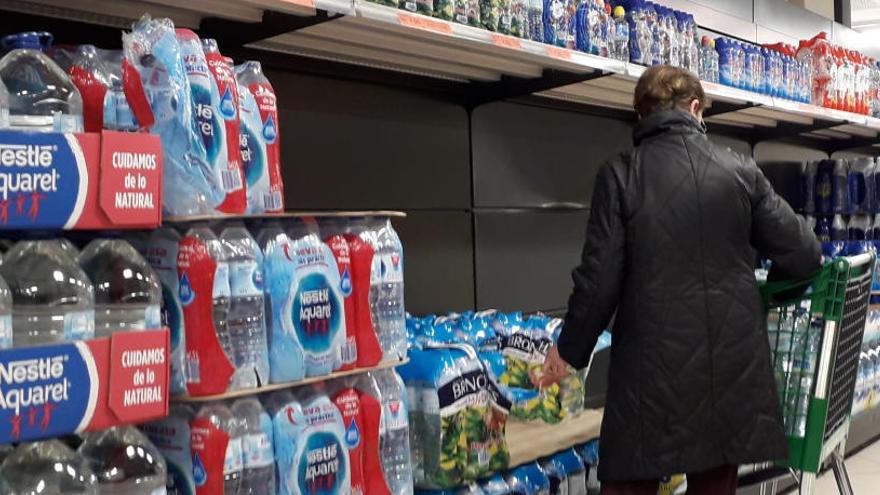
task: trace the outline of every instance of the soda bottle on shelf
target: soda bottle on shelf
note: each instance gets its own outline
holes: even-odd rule
[[[84,459],[69,447],[56,438],[37,442],[20,444],[5,460],[0,468],[0,478],[6,481],[13,494],[36,494],[40,493],[57,494],[98,495],[97,478]],[[64,469],[57,469],[60,465]]]
[[[242,484],[243,459],[242,430],[239,421],[224,404],[217,402],[203,406],[191,424],[193,467],[194,480],[197,487],[197,492],[211,495],[218,493],[237,494]]]
[[[257,398],[250,397],[237,400],[231,405],[231,412],[239,422],[242,432],[242,445],[243,467],[240,490],[236,493],[243,495],[275,494],[275,468],[272,420]]]
[[[129,426],[115,426],[105,430],[86,433],[77,453],[83,457],[97,477],[101,495],[151,495],[165,492],[167,470],[164,457],[146,436],[135,427]]]
[[[83,101],[80,93],[68,76],[45,52],[51,45],[53,36],[46,32],[26,32],[7,36],[2,39],[2,45],[8,52],[0,61],[0,77],[7,90],[9,97],[9,127],[19,130],[49,132],[83,132]]]
[[[263,274],[263,256],[259,247],[243,224],[238,223],[225,228],[221,234],[220,239],[225,249],[229,272],[230,295],[227,328],[231,342],[233,361],[236,371],[232,379],[232,386],[237,389],[258,387],[269,383],[269,363],[266,331]]]
[[[78,258],[80,265],[91,280],[95,288],[95,333],[97,337],[107,337],[117,331],[136,331],[161,328],[161,290],[158,276],[142,256],[127,242],[121,239],[95,239],[86,246]]]
[[[22,347],[40,344],[93,338],[95,333],[94,318],[94,291],[91,281],[75,260],[62,249],[59,243],[53,240],[29,240],[18,242],[4,257],[4,262],[0,267],[0,273],[9,286],[13,301],[13,346]]]
[[[392,495],[408,495],[413,493],[412,489],[413,483],[408,420],[407,393],[403,382],[397,373],[390,369],[385,369],[370,373],[379,391],[383,406],[382,411],[382,427],[380,431],[380,450],[385,478]]]

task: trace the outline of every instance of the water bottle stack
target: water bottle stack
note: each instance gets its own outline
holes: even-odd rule
[[[402,244],[388,217],[366,217],[353,219],[271,218],[192,225],[179,239],[176,246],[169,246],[170,234],[154,235],[144,244],[144,251],[157,271],[176,274],[176,278],[166,277],[165,314],[176,318],[172,339],[172,383],[183,383],[189,395],[212,395],[234,390],[258,388],[273,383],[284,383],[360,367],[372,367],[382,362],[397,363],[407,355]],[[155,255],[169,252],[176,248],[177,257]]]

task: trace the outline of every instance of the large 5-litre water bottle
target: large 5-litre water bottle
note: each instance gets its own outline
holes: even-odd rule
[[[9,93],[9,127],[22,130],[49,132],[81,132],[83,128],[83,103],[80,93],[67,75],[56,63],[43,52],[51,45],[52,37],[50,33],[27,32],[7,36],[2,39],[2,46],[9,51],[0,61],[0,76]]]
[[[243,468],[241,484],[238,494],[247,495],[275,494],[275,469],[273,443],[273,427],[271,419],[259,401],[252,397],[238,400],[232,404],[231,411],[240,424],[242,435],[242,446]]]
[[[94,291],[90,280],[77,263],[55,240],[20,241],[5,255],[0,274],[8,283],[13,298],[13,346],[20,347],[74,340],[94,338]]]
[[[612,57],[618,60],[627,62],[630,60],[629,41],[630,37],[629,24],[626,18],[626,14],[625,10],[622,6],[618,6],[613,9],[614,37],[612,45]]]
[[[226,251],[221,242],[211,229],[206,226],[198,226],[193,228],[187,233],[185,237],[193,237],[204,243],[209,254],[216,263],[212,292],[212,318],[219,343],[230,362],[234,365],[235,361],[235,345],[229,331],[228,319],[230,304],[230,297],[229,268]],[[198,331],[195,324],[191,325],[189,321],[184,322],[188,333]],[[234,381],[230,388],[234,388]]]
[[[227,436],[226,449],[223,458],[222,474],[223,478],[224,494],[238,494],[242,484],[243,461],[243,437],[241,424],[225,404],[218,402],[205,405],[199,411],[192,423],[193,446],[193,462],[194,478],[197,486],[210,482],[211,473],[220,472],[220,466],[205,465],[205,454],[199,449],[209,449],[220,448],[224,442],[215,441],[214,434],[221,432]],[[212,459],[219,459],[217,455],[212,455]]]
[[[95,334],[99,337],[106,337],[117,331],[135,331],[161,328],[161,288],[159,279],[155,272],[143,257],[127,242],[121,239],[95,239],[86,246],[79,256],[80,265],[92,281],[95,288]]]
[[[134,426],[118,426],[104,430],[85,434],[78,452],[86,461],[97,476],[101,495],[165,495],[167,468],[163,456],[152,442]]]
[[[380,431],[380,448],[383,468],[388,486],[392,495],[405,495],[413,493],[413,471],[410,454],[410,446],[408,416],[406,401],[407,392],[401,379],[392,369],[385,369],[371,373],[379,392],[383,406],[382,413],[382,427]]]
[[[228,330],[232,345],[233,366],[237,369],[232,379],[233,388],[252,388],[261,386],[269,382],[269,367],[266,331],[263,277],[263,257],[260,248],[243,225],[235,225],[225,228],[220,237],[226,252],[229,269],[230,299],[228,318]]]
[[[14,494],[81,495],[98,495],[98,489],[96,476],[81,456],[57,439],[21,444],[5,460],[0,468],[0,478],[6,481]]]

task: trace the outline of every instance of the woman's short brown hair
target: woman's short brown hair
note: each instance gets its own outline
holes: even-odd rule
[[[693,100],[698,100],[701,109],[706,108],[707,100],[699,79],[694,74],[684,69],[666,65],[658,65],[647,68],[639,79],[635,89],[634,98],[634,108],[642,118],[659,111],[670,110],[676,108],[687,110]]]

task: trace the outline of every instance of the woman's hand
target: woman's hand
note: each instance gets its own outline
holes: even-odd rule
[[[557,346],[555,344],[546,355],[542,369],[542,374],[540,386],[543,387],[556,383],[574,373],[575,370],[565,361],[560,356]]]

